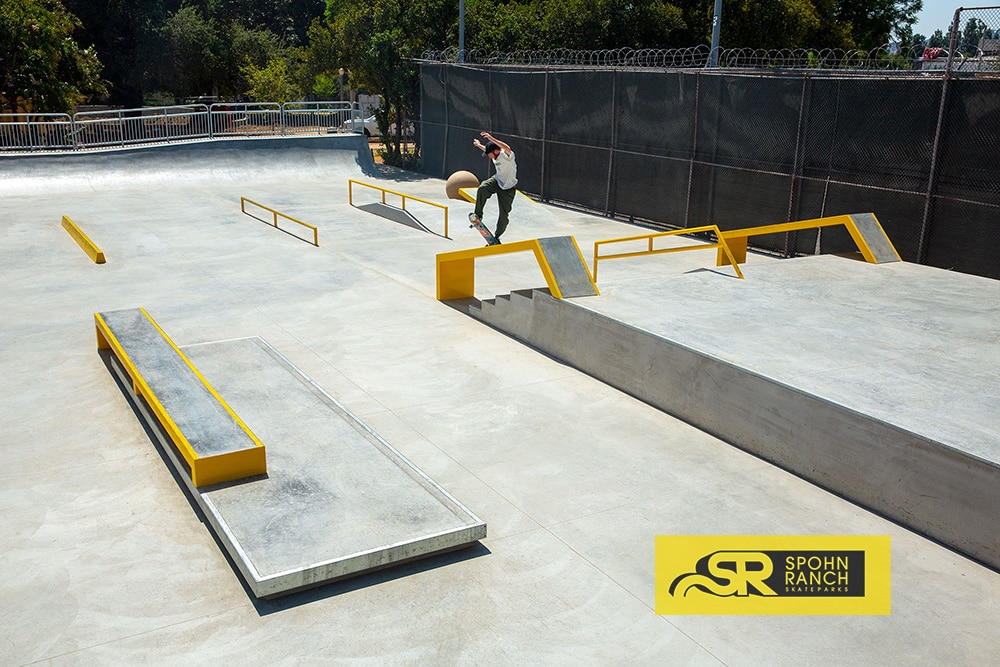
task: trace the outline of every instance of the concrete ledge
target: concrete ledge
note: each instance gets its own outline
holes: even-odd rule
[[[184,460],[194,487],[201,487],[262,475],[267,472],[265,447],[221,397],[143,309],[129,309],[95,314],[98,348],[110,351],[127,372],[135,394],[146,402]]]
[[[1000,570],[1000,465],[853,410],[585,308],[570,301],[556,299],[537,290],[532,294],[530,317],[523,310],[507,322],[498,308],[469,309],[471,314],[582,371],[726,441]]]

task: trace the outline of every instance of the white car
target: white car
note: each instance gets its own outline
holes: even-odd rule
[[[368,138],[381,136],[374,114],[363,119],[358,116],[343,123],[340,127],[340,132],[355,132],[362,133]],[[404,128],[404,135],[407,137],[412,137],[414,128],[412,122],[407,122]],[[394,127],[390,124],[390,134],[394,133]]]
[[[362,133],[367,137],[376,137],[380,135],[374,114],[362,119],[359,115],[343,123],[340,127],[340,132],[355,132]]]

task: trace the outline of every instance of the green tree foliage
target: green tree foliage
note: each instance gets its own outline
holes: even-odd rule
[[[295,100],[299,98],[297,85],[293,81],[286,61],[279,58],[274,58],[264,67],[260,67],[248,62],[241,70],[249,83],[248,94],[253,101],[283,103]]]
[[[835,24],[850,31],[850,41],[844,46],[852,46],[864,49],[874,49],[909,31],[916,22],[917,16],[922,8],[923,0],[838,0],[833,17]]]
[[[957,48],[959,52],[965,55],[976,55],[980,42],[987,30],[987,24],[980,20],[973,18],[968,20],[960,32],[958,38]]]
[[[804,45],[808,36],[818,33],[822,24],[821,3],[804,0],[739,0],[724,4],[720,41],[724,47],[745,47],[767,49],[783,48],[793,45]]]
[[[300,67],[299,71],[299,84],[301,89],[312,93],[322,99],[333,99],[343,96],[345,91],[341,79],[344,62],[336,31],[332,23],[324,18],[315,18],[307,31],[307,44],[299,50]]]
[[[143,104],[144,74],[149,68],[148,64],[159,60],[161,52],[155,30],[172,13],[180,7],[182,0],[63,0],[63,4],[83,22],[83,28],[76,34],[80,44],[94,49],[99,53],[103,66],[103,76],[108,79],[108,102],[133,109]]]
[[[101,65],[94,50],[81,48],[73,38],[73,33],[80,25],[80,20],[56,0],[0,0],[0,45],[4,46],[0,54],[0,107],[14,113],[21,111],[48,112],[70,112],[73,106],[85,100],[88,94],[104,94],[106,84],[100,77]]]
[[[622,48],[664,48],[678,45],[673,36],[686,28],[681,8],[664,0],[636,0],[630,3],[613,0],[513,0],[504,4],[485,0],[467,0],[467,48],[495,51],[540,50],[558,48],[584,50]]]
[[[166,17],[156,31],[161,58],[150,66],[151,78],[155,86],[172,91],[176,97],[204,96],[233,98],[245,95],[252,85],[246,74],[253,71],[259,79],[262,71],[276,72],[280,69],[286,73],[293,69],[294,52],[274,33],[266,29],[250,27],[225,13],[210,14],[197,5],[187,5]],[[293,86],[292,94],[297,95],[297,87]],[[282,65],[272,64],[280,60]],[[213,2],[206,4],[211,9]]]
[[[383,102],[376,115],[384,146],[383,154],[388,163],[404,166],[408,159],[418,159],[419,152],[410,158],[403,155],[402,147],[409,120],[417,117],[419,102],[419,71],[413,60],[429,48],[441,48],[453,43],[457,15],[455,3],[448,0],[426,0],[419,2],[404,0],[373,0],[363,3],[349,3],[342,0],[330,0],[327,4],[327,46],[337,59],[329,62],[328,73],[343,67],[349,71],[353,87],[364,87],[381,95]],[[316,68],[319,63],[313,62],[308,67]]]

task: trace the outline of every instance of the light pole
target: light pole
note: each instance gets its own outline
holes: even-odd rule
[[[464,62],[465,58],[465,15],[464,17],[465,11],[464,0],[459,0],[459,42],[458,46],[459,50],[458,57],[458,62]]]
[[[722,12],[722,0],[715,0],[713,20],[712,39],[709,67],[716,68],[718,65],[719,37]]]

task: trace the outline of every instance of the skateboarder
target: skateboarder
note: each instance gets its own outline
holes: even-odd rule
[[[481,151],[484,157],[489,157],[493,162],[496,171],[495,175],[483,181],[478,187],[475,208],[473,216],[481,222],[487,200],[493,195],[498,195],[499,215],[494,236],[498,244],[509,222],[508,216],[516,194],[517,170],[514,153],[509,145],[497,139],[484,130],[481,135],[488,142],[484,145],[478,138],[473,141],[474,146]]]

